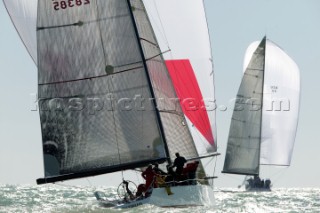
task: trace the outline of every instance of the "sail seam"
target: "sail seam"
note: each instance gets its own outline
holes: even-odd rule
[[[37,27],[36,29],[37,31],[42,30],[58,28],[74,26],[80,26],[78,27],[85,25],[83,24],[88,24],[95,23],[108,20],[122,17],[126,17],[129,15],[119,15],[111,17],[96,19],[97,20],[85,21],[87,22],[79,21],[72,24],[61,25],[51,26]]]
[[[141,66],[133,68],[132,68],[125,70],[110,74],[106,74],[98,76],[89,77],[85,78],[77,79],[65,81],[59,81],[55,82],[45,83],[38,84],[39,86],[48,85],[64,83],[76,82],[77,81],[91,80],[93,79],[106,77],[119,74],[122,73],[134,70],[144,68]]]

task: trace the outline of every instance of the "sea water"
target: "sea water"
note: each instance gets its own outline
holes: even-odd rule
[[[19,212],[23,213],[30,212],[37,212],[41,213],[52,212],[74,213],[83,212],[135,212],[139,213],[146,212],[154,212],[158,213],[173,212],[200,212],[247,212],[255,212],[259,213],[268,212],[320,212],[320,189],[314,188],[294,188],[288,189],[276,188],[271,192],[246,192],[235,189],[215,189],[215,196],[216,204],[214,208],[210,207],[174,208],[161,208],[150,205],[146,205],[124,210],[108,209],[99,206],[95,199],[93,192],[97,189],[104,192],[109,199],[117,198],[117,189],[108,187],[92,187],[70,186],[51,185],[41,186],[13,185],[0,185],[0,212],[3,213]]]

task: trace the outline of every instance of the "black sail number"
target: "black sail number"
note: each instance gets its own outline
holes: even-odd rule
[[[90,4],[90,0],[59,0],[61,1],[57,0],[52,0],[54,11],[55,9],[56,11],[61,9],[62,10],[70,8],[79,6],[86,5]]]
[[[68,7],[74,7],[74,0],[68,0]]]

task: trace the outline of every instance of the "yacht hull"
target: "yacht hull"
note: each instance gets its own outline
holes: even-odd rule
[[[150,197],[138,200],[128,202],[118,201],[110,201],[102,199],[97,197],[99,204],[102,206],[110,208],[110,207],[117,208],[131,208],[146,204],[154,205],[160,207],[179,207],[202,206],[215,206],[215,201],[213,189],[209,186],[205,185],[188,185],[186,186],[174,186],[170,187],[173,194],[168,195],[165,188],[157,188],[153,189],[152,195]]]

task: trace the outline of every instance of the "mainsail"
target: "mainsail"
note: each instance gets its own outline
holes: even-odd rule
[[[264,71],[265,45],[266,39],[264,38],[255,51],[247,68],[243,76],[242,81],[237,96],[229,132],[228,142],[223,172],[227,173],[244,174],[259,174],[259,157],[260,149],[261,127],[262,113],[261,109],[262,103],[263,85]],[[254,105],[257,108],[253,108]]]
[[[158,103],[162,120],[167,121],[169,116],[172,123],[172,114],[176,117],[176,126],[187,124],[192,135],[198,154],[195,154],[193,142],[192,144],[188,138],[183,137],[188,128],[183,128],[183,132],[178,139],[177,130],[163,125],[167,134],[176,135],[172,137],[171,142],[167,143],[169,148],[171,157],[178,151],[189,158],[206,155],[216,151],[215,103],[213,78],[211,49],[203,2],[199,0],[195,1],[188,0],[184,1],[180,0],[171,1],[165,0],[161,1],[155,0],[150,1],[144,1],[149,18],[144,14],[144,20],[151,21],[154,32],[154,35],[152,31],[147,32],[143,21],[137,19],[139,16],[138,11],[143,14],[145,10],[136,10],[135,6],[132,7],[137,26],[137,28],[146,61],[149,66],[148,70],[154,78],[151,82],[156,89],[158,83],[167,91],[170,86],[166,86],[168,76],[152,73],[157,61],[161,60],[164,56],[166,66],[169,70],[170,77],[173,81],[175,89],[183,107],[182,110],[178,107],[174,113],[171,109],[176,107],[176,100],[171,99],[171,103],[161,101]],[[9,14],[16,28],[35,63],[38,64],[37,57],[36,26],[37,8],[38,0],[17,0],[11,1],[3,0],[7,8]],[[62,10],[69,9],[62,3],[53,3],[55,12],[62,14]],[[189,25],[182,27],[177,31],[176,26],[186,22],[188,20]],[[100,108],[96,105],[95,99],[89,101],[92,106]],[[160,97],[162,93],[155,89],[155,96]],[[161,51],[155,48],[158,40]],[[181,151],[181,144],[190,144],[186,146]],[[186,82],[192,90],[186,90]],[[46,144],[55,144],[55,142],[49,140]],[[189,108],[196,104],[196,110]],[[113,70],[113,65],[105,67]],[[156,69],[167,69],[163,67],[160,68],[158,64]],[[189,43],[190,39],[197,42]],[[115,98],[108,96],[108,100]],[[179,15],[175,12],[179,9]],[[81,116],[81,119],[88,119]],[[151,49],[156,51],[151,53]],[[168,48],[170,45],[170,52]]]
[[[141,0],[99,0],[95,1],[83,0],[71,5],[57,4],[53,1],[38,1],[37,39],[38,43],[39,95],[40,112],[45,168],[45,179],[40,179],[37,183],[45,183],[118,171],[143,166],[156,161],[163,161],[171,157],[176,151],[188,158],[196,157],[197,153],[182,112],[180,105],[175,102],[177,98],[150,23],[143,4]]]
[[[151,23],[165,61],[174,84],[175,89],[183,107],[183,111],[185,116],[199,155],[205,155],[216,151],[217,147],[216,140],[215,111],[216,107],[214,89],[214,76],[212,62],[211,48],[203,0],[143,0]],[[10,16],[28,51],[36,64],[37,62],[36,22],[37,14],[37,6],[38,0],[3,0]]]
[[[272,165],[289,166],[291,160],[296,132],[298,119],[300,88],[299,69],[295,63],[285,52],[272,42],[265,38],[260,42],[255,42],[250,45],[247,50],[244,64],[245,70],[236,101],[231,123],[223,172],[228,173],[250,175],[259,174],[259,165]]]

